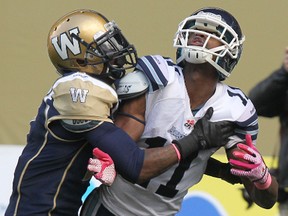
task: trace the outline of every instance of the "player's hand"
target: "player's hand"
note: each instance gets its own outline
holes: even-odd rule
[[[196,152],[202,149],[207,149],[211,148],[224,146],[228,141],[230,136],[234,135],[234,123],[228,121],[224,121],[214,122],[209,121],[213,114],[213,109],[214,108],[210,107],[202,118],[198,120],[194,127],[193,131],[185,137],[179,140],[173,142],[179,150],[182,159],[190,155],[191,153]]]
[[[233,155],[235,159],[230,159],[229,161],[230,163],[234,168],[231,169],[231,173],[237,176],[243,177],[247,177],[251,182],[253,182],[256,187],[263,190],[268,188],[271,184],[271,176],[266,165],[263,160],[261,155],[253,144],[252,139],[250,134],[246,134],[246,144],[239,143],[237,146],[239,150],[235,150],[233,151]]]
[[[194,129],[191,134],[194,133],[198,139],[200,144],[200,149],[207,149],[211,148],[224,146],[228,141],[230,136],[232,136],[234,132],[234,123],[228,121],[224,121],[214,122],[209,121],[212,116],[213,112],[213,108],[211,107],[210,107],[202,119],[198,120],[194,127]]]
[[[87,167],[89,171],[94,172],[94,177],[101,182],[106,185],[111,186],[114,181],[116,176],[116,172],[113,160],[112,159],[108,154],[102,151],[98,148],[94,148],[93,150],[93,154],[95,158],[92,159],[91,157],[89,160],[88,167]]]

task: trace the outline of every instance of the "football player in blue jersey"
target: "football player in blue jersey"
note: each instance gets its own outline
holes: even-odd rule
[[[171,59],[156,55],[149,55],[138,59],[135,71],[128,74],[120,80],[117,92],[122,101],[115,123],[122,128],[136,141],[139,137],[138,145],[142,148],[151,149],[170,144],[172,140],[180,140],[192,131],[198,129],[194,126],[209,108],[213,107],[214,111],[211,121],[229,120],[234,122],[236,126],[235,133],[225,145],[227,156],[232,167],[231,173],[239,177],[255,203],[264,208],[270,209],[276,202],[278,182],[271,175],[260,154],[255,146],[258,132],[258,117],[255,109],[251,101],[240,89],[226,85],[222,81],[229,77],[240,58],[245,38],[237,21],[231,14],[221,8],[204,8],[195,12],[180,23],[174,39],[174,45],[177,49],[177,59],[175,65]],[[176,164],[158,176],[141,184],[134,184],[125,180],[121,174],[116,176],[115,180],[111,186],[102,185],[91,193],[86,200],[82,209],[82,215],[112,215],[124,216],[133,215],[153,215],[157,216],[161,215],[170,216],[174,215],[180,210],[183,199],[191,187],[200,181],[205,171],[207,163],[211,155],[220,148],[216,147],[196,152],[188,157],[182,159]],[[145,124],[144,132],[139,135],[135,129]],[[135,86],[148,85],[146,92],[138,90]],[[89,170],[94,172],[93,163],[90,163]]]
[[[82,203],[81,199],[90,181],[84,181],[86,174],[86,170],[89,158],[92,157],[92,150],[99,151],[103,154],[108,153],[114,161],[116,170],[124,179],[133,183],[145,181],[154,176],[158,175],[169,167],[178,162],[180,158],[184,159],[201,149],[207,149],[225,144],[233,131],[233,126],[231,122],[225,121],[215,123],[209,120],[213,113],[213,108],[209,109],[206,114],[195,126],[195,130],[186,137],[168,146],[144,150],[139,148],[133,140],[112,122],[111,115],[118,105],[118,98],[115,89],[111,86],[115,80],[121,78],[129,68],[134,68],[137,56],[135,48],[127,41],[114,21],[110,21],[98,12],[90,10],[76,10],[60,18],[52,27],[48,36],[48,51],[51,61],[61,75],[52,86],[39,107],[37,116],[31,123],[30,131],[27,137],[27,143],[18,161],[14,176],[12,193],[5,216],[29,216],[33,215],[76,216]],[[219,137],[215,141],[213,137]]]

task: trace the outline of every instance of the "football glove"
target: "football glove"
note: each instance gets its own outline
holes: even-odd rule
[[[201,150],[218,147],[224,146],[228,142],[229,138],[234,132],[234,125],[232,122],[226,121],[213,122],[209,121],[213,114],[213,109],[214,108],[210,107],[205,114],[203,118],[199,119],[195,125],[193,130],[190,134],[183,138],[179,140],[173,140],[173,144],[177,147],[180,153],[182,159],[184,159],[193,153]]]
[[[93,154],[95,158],[90,158],[89,160],[88,167],[87,167],[89,171],[94,172],[94,174],[93,176],[102,183],[106,185],[111,186],[114,181],[116,176],[116,172],[113,160],[112,159],[108,154],[102,151],[98,148],[94,148],[93,150]]]
[[[240,150],[235,150],[233,153],[233,157],[234,155],[235,159],[229,159],[230,164],[235,168],[231,168],[231,173],[237,176],[243,177],[247,177],[250,181],[252,181],[257,188],[263,190],[268,188],[271,184],[272,179],[267,167],[262,158],[262,157],[254,145],[253,145],[251,136],[250,134],[246,134],[246,144],[239,143],[237,146]]]

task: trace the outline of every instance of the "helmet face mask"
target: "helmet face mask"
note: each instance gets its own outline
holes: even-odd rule
[[[102,15],[94,11],[88,10],[77,10],[70,13],[61,18],[54,24],[49,33],[47,46],[49,55],[52,62],[60,74],[68,72],[78,71],[88,73],[92,75],[96,75],[103,78],[107,77],[113,80],[123,77],[127,69],[134,68],[136,64],[137,53],[133,45],[130,44],[122,34],[115,22],[110,22]]]
[[[176,63],[182,66],[186,63],[200,64],[208,62],[218,71],[220,80],[223,80],[228,77],[239,60],[242,52],[242,45],[245,39],[245,38],[242,34],[239,24],[233,16],[224,10],[216,8],[204,8],[194,13],[182,21],[179,25],[174,38],[174,45],[177,49],[176,57],[177,57]],[[205,35],[206,39],[202,46],[189,45],[188,40],[191,34]],[[207,42],[212,38],[218,40],[220,45],[217,47],[210,49],[207,46]]]

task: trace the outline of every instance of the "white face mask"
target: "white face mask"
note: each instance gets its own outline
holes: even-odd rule
[[[239,46],[241,46],[245,39],[245,36],[239,42],[237,33],[228,24],[221,20],[221,16],[209,13],[201,12],[197,14],[186,18],[179,24],[178,29],[175,35],[174,40],[173,46],[179,49],[179,51],[176,62],[178,64],[183,61],[195,64],[201,64],[207,62],[217,69],[218,72],[222,74],[222,76],[227,77],[230,75],[232,68],[224,68],[220,64],[224,62],[224,58],[228,57],[231,61],[235,60],[236,64],[242,50],[239,51]],[[188,45],[189,34],[200,34],[205,35],[206,39],[202,46]],[[213,38],[219,41],[223,45],[210,49],[207,48],[207,44],[210,38]]]

